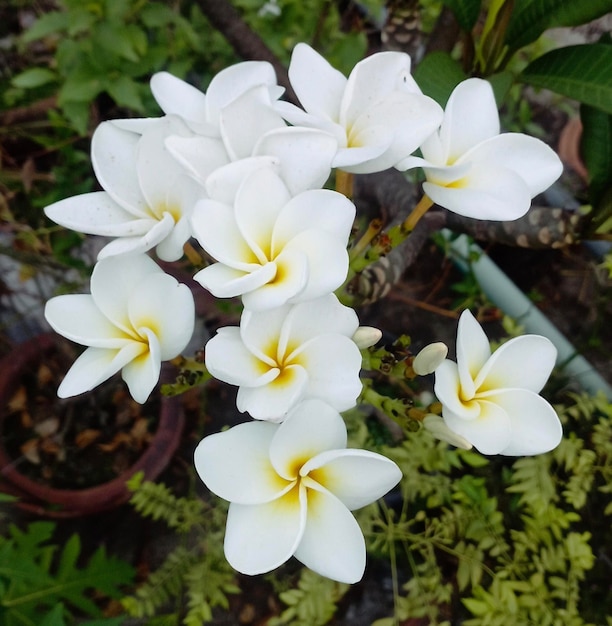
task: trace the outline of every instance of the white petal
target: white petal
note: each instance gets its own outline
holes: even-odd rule
[[[307,189],[317,189],[323,186],[329,177],[332,165],[332,161],[336,153],[338,144],[336,138],[328,133],[319,130],[306,128],[290,127],[267,132],[259,141],[254,148],[254,155],[270,155],[277,160],[281,177],[293,196]]]
[[[175,357],[185,349],[193,333],[195,316],[195,308],[193,296],[190,290],[186,285],[178,283],[176,279],[164,273],[148,276],[135,288],[129,301],[128,314],[132,327],[141,332],[141,328],[148,328],[156,337],[159,344],[161,361],[169,360]]]
[[[306,497],[305,490],[301,488],[299,498],[295,487],[291,492],[280,498],[264,504],[252,505],[231,504],[228,513],[224,545],[225,555],[230,565],[243,574],[253,575],[265,573],[281,565],[293,555],[303,535],[306,521]]]
[[[79,344],[98,348],[119,349],[131,340],[117,327],[113,324],[102,314],[91,296],[87,294],[72,294],[53,297],[45,304],[45,318],[54,330],[65,337]]]
[[[360,145],[351,147],[339,148],[332,162],[333,167],[349,172],[356,173],[367,173],[369,170],[368,163],[373,162],[379,157],[384,154],[391,144],[393,140],[391,133],[388,129],[383,126],[373,126],[362,132],[359,138]],[[367,164],[362,168],[366,171],[361,172],[362,164]]]
[[[440,440],[462,449],[469,450],[472,448],[472,444],[463,437],[452,431],[446,424],[441,416],[433,414],[427,414],[423,420],[423,427],[427,430],[436,438]]]
[[[167,72],[158,72],[151,77],[150,88],[157,103],[166,114],[176,114],[187,120],[206,122],[206,98],[203,93],[191,85]]]
[[[141,136],[135,133],[128,132],[109,122],[103,122],[96,129],[92,137],[91,150],[91,160],[97,179],[104,190],[120,205],[134,215],[145,218],[151,216],[148,206],[140,188],[136,166],[136,152]]]
[[[263,168],[270,168],[280,171],[278,160],[275,156],[255,156],[230,163],[217,169],[208,176],[206,183],[206,189],[209,196],[215,200],[231,206],[234,204],[236,194],[242,183],[250,174]]]
[[[265,385],[278,375],[278,370],[271,367],[263,362],[247,350],[240,337],[239,328],[230,327],[224,329],[208,341],[205,347],[205,361],[207,369],[215,378],[236,385],[260,386]]]
[[[251,387],[241,386],[238,391],[237,398],[237,407],[239,411],[249,413],[253,418],[266,420],[279,421],[284,418],[285,414],[301,399],[308,384],[308,373],[300,365],[290,365],[282,368],[275,379],[264,386]]]
[[[279,339],[286,321],[287,314],[292,309],[288,304],[271,310],[255,312],[247,309],[243,311],[240,324],[240,333],[243,341],[250,351],[264,361],[276,365],[277,359],[284,360],[284,346],[279,350]]]
[[[136,217],[116,203],[107,192],[92,192],[71,197],[52,204],[45,208],[45,214],[56,223],[75,231],[90,234],[115,237],[122,236],[136,236],[145,234],[155,222],[149,217]]]
[[[337,122],[339,114],[341,100],[347,81],[343,74],[330,65],[327,60],[306,44],[300,43],[293,48],[289,69],[289,76],[291,84],[300,102],[307,112]]]
[[[457,365],[461,388],[461,395],[467,401],[472,398],[476,390],[475,380],[478,374],[491,355],[490,343],[482,328],[470,311],[466,309],[462,313],[458,323],[456,348],[457,354]]]
[[[351,128],[349,140],[349,146],[386,145],[385,151],[375,158],[365,160],[361,163],[349,169],[356,173],[368,173],[385,170],[397,164],[417,149],[437,128],[443,116],[442,110],[434,100],[423,95],[395,92],[372,106],[357,119]]]
[[[135,255],[129,258],[113,257],[99,261],[94,268],[91,279],[91,294],[96,305],[105,316],[118,327],[124,329],[126,333],[133,335],[133,329],[130,323],[128,312],[128,303],[134,291],[148,276],[163,273],[154,261],[145,255]]]
[[[311,477],[340,500],[350,510],[355,510],[374,502],[383,496],[401,480],[402,474],[398,466],[391,460],[379,454],[364,450],[354,449],[330,450],[313,457],[302,467],[301,474],[305,475],[317,470]]]
[[[558,179],[562,172],[563,166],[558,156],[552,149],[539,139],[518,133],[507,133],[492,138],[474,148],[465,158],[473,162],[475,167],[485,166],[497,169],[507,169],[518,175],[527,187],[530,198],[545,190]]]
[[[267,261],[262,253],[258,256],[245,239],[240,231],[233,208],[225,204],[212,200],[202,200],[197,205],[191,220],[194,235],[202,247],[216,260],[226,265],[245,272],[251,272]]]
[[[308,386],[307,393],[308,397],[317,397],[323,399],[338,411],[344,411],[355,406],[357,398],[362,391],[362,384],[359,376],[362,360],[361,353],[353,341],[347,337],[329,334],[314,338],[303,346],[298,356],[293,359],[300,363],[308,372]]]
[[[171,119],[163,118],[161,122],[148,130],[141,136],[136,148],[136,167],[140,188],[152,213],[157,216],[161,215],[163,211],[170,211],[177,221],[182,213],[182,206],[171,206],[170,199],[176,200],[177,194],[173,193],[174,189],[179,182],[185,184],[184,169],[174,158],[167,149],[164,142],[171,133],[177,134]]]
[[[265,260],[273,260],[271,247],[274,224],[282,209],[290,200],[290,194],[280,177],[271,169],[265,168],[250,175],[243,183],[236,194],[235,205],[235,219],[242,236],[263,264]]]
[[[208,86],[206,97],[207,119],[210,123],[218,125],[221,110],[241,95],[251,88],[260,85],[266,85],[271,88],[276,85],[276,77],[273,67],[268,62],[260,61],[246,61],[229,66],[215,75]],[[272,89],[273,94],[278,92]]]
[[[447,103],[444,119],[440,131],[440,138],[445,150],[445,162],[451,164],[479,143],[499,134],[500,130],[498,110],[491,85],[487,81],[476,78],[472,78],[463,81],[454,89]]]
[[[471,443],[475,448],[483,454],[491,455],[500,453],[507,448],[512,439],[512,425],[510,417],[506,411],[499,405],[488,401],[479,401],[480,413],[475,419],[466,420],[443,408],[443,417],[448,427]]]
[[[295,552],[295,557],[310,569],[323,576],[348,584],[356,583],[362,578],[366,562],[365,542],[360,528],[354,517],[341,501],[331,494],[313,489],[308,489],[308,510],[304,534]]]
[[[518,219],[528,211],[531,203],[531,198],[529,190],[525,182],[514,172],[508,169],[488,168],[489,164],[483,162],[477,166],[474,162],[467,176],[447,187],[438,185],[428,181],[423,184],[424,191],[435,203],[457,214],[477,219],[502,221]],[[424,172],[429,176],[427,167]]]
[[[158,382],[161,369],[161,360],[159,343],[155,334],[150,329],[146,328],[141,330],[142,334],[146,335],[147,339],[147,349],[140,355],[125,365],[122,370],[122,378],[125,381],[132,396],[136,402],[142,403],[146,402]]]
[[[554,366],[557,352],[551,341],[544,337],[536,335],[526,335],[511,339],[498,348],[484,366],[475,382],[479,393],[506,388],[518,388],[527,389],[537,393],[543,388]]]
[[[348,79],[342,102],[339,121],[345,128],[350,128],[360,116],[364,113],[373,105],[381,101],[395,91],[407,91],[414,88],[414,83],[410,76],[410,58],[407,54],[399,52],[382,52],[371,55],[356,64]],[[410,87],[406,89],[408,82]]]
[[[114,350],[92,347],[87,349],[77,358],[59,386],[57,393],[60,398],[71,397],[89,391],[118,372],[128,363],[146,350],[146,346],[138,342],[131,342],[119,350]]]
[[[229,267],[220,263],[216,263],[197,272],[193,278],[216,297],[221,298],[233,297],[249,293],[274,279],[276,272],[276,267],[275,263],[269,263],[249,273]]]
[[[292,302],[300,302],[316,299],[334,291],[343,284],[347,275],[349,262],[346,244],[325,232],[312,229],[302,233],[294,238],[285,248],[284,252],[278,257],[277,262],[288,255],[299,253],[301,258],[307,259],[305,265],[307,272],[304,278],[307,278],[291,299]]]
[[[480,407],[476,401],[466,402],[462,401],[461,396],[461,384],[459,378],[459,373],[457,364],[449,360],[445,360],[435,369],[435,377],[434,392],[436,396],[445,408],[464,419],[468,420],[476,418],[480,412]]]
[[[344,449],[347,444],[347,433],[345,424],[339,413],[326,403],[318,399],[303,400],[291,410],[276,432],[269,449],[270,461],[279,475],[288,480],[295,480],[300,472],[300,466],[313,457],[325,451]]]
[[[322,334],[340,334],[348,338],[352,337],[359,325],[358,319],[354,310],[341,304],[333,293],[311,301],[295,305],[288,314],[284,332],[287,333],[285,343],[290,338],[293,343],[300,345]]]
[[[282,306],[295,297],[302,294],[308,282],[310,273],[309,260],[307,256],[302,250],[286,248],[281,254],[277,256],[274,262],[267,264],[266,268],[271,266],[276,269],[269,280],[258,288],[242,295],[245,308],[255,311],[267,310]]]
[[[99,260],[109,257],[125,255],[140,255],[144,256],[144,253],[161,243],[172,231],[175,223],[173,218],[169,213],[165,213],[160,221],[154,222],[148,232],[141,236],[137,237],[123,237],[113,240],[102,249],[98,256]]]
[[[314,229],[323,231],[335,237],[346,247],[352,229],[355,217],[355,205],[342,194],[329,190],[320,189],[306,191],[294,197],[284,206],[275,223],[274,228],[273,241],[275,250],[283,246],[298,234],[306,230]]]
[[[517,456],[541,454],[554,449],[560,442],[563,434],[561,423],[553,407],[544,399],[532,391],[517,389],[508,389],[495,395],[492,400],[502,407],[510,417],[511,427],[510,443],[501,450],[500,454],[511,456]]]
[[[220,497],[231,502],[248,505],[265,503],[277,498],[291,485],[278,475],[271,463],[269,453],[270,443],[279,426],[264,422],[248,422],[233,427],[226,431],[205,437],[196,448],[194,455],[195,468],[207,488]]]
[[[176,161],[192,176],[202,184],[206,184],[209,176],[217,169],[229,163],[229,158],[225,147],[220,139],[201,136],[190,137],[170,136],[165,141],[165,146]]]
[[[334,137],[340,146],[346,145],[346,131],[343,126],[329,118],[308,113],[297,106],[285,101],[280,101],[275,104],[275,108],[286,121],[293,125],[292,128],[300,128],[321,131]]]
[[[220,127],[223,140],[232,161],[251,156],[258,140],[266,133],[273,130],[286,127],[285,122],[274,109],[266,86],[260,85],[252,88],[224,107],[220,114]]]
[[[155,249],[156,255],[160,260],[170,262],[177,261],[183,256],[185,243],[190,239],[192,235],[190,219],[184,215],[173,227],[165,238],[158,243]]]

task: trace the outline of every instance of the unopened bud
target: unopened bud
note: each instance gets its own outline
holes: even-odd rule
[[[413,369],[416,374],[422,376],[433,373],[438,366],[444,361],[448,353],[448,347],[442,342],[435,342],[424,347],[415,357],[412,364]]]
[[[359,349],[363,349],[368,348],[376,344],[382,338],[382,331],[376,328],[367,326],[360,326],[355,332],[352,339]]]
[[[472,444],[463,437],[457,434],[448,428],[442,417],[432,414],[427,414],[423,420],[423,426],[436,438],[446,442],[458,448],[469,450],[472,448]]]

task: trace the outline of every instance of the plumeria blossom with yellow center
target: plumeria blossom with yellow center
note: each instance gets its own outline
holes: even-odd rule
[[[99,252],[99,259],[110,256],[145,252],[155,247],[158,257],[165,261],[173,261],[182,257],[184,244],[191,236],[190,216],[197,201],[206,195],[203,186],[189,176],[165,148],[164,141],[170,135],[190,133],[178,118],[165,117],[156,119],[142,128],[142,133],[131,132],[111,122],[105,122],[98,126],[92,138],[92,163],[97,179],[104,190],[75,196],[57,202],[45,208],[46,215],[58,224],[79,232],[115,238]]]
[[[289,410],[301,400],[312,397],[320,398],[337,410],[343,411],[353,407],[362,388],[359,375],[362,359],[360,351],[352,338],[358,327],[357,315],[353,310],[339,303],[335,295],[330,295],[294,305],[286,305],[266,311],[243,311],[239,327],[224,327],[205,345],[205,361],[207,369],[216,378],[239,387],[237,397],[237,407],[242,412],[248,412],[253,418],[280,422]]]
[[[437,129],[442,119],[442,110],[436,102],[423,94],[410,74],[411,60],[407,54],[396,52],[376,53],[357,63],[348,79],[307,44],[299,43],[293,51],[288,72],[291,84],[304,110],[287,102],[277,102],[276,108],[286,120],[295,125],[321,129],[333,135],[338,140],[338,150],[333,162],[333,166],[352,173],[370,173],[384,170],[394,166],[417,149],[423,141]]]
[[[314,299],[332,292],[340,286],[346,278],[348,267],[347,243],[355,217],[355,207],[344,195],[330,190],[317,189],[303,192],[293,197],[279,176],[269,167],[254,172],[246,178],[239,188],[232,206],[210,199],[200,200],[192,218],[193,233],[205,251],[218,261],[198,272],[193,278],[217,297],[242,296],[245,307],[254,310],[268,309],[290,303]]]
[[[456,363],[447,359],[436,368],[434,391],[443,407],[442,416],[448,428],[484,454],[499,454],[511,456],[533,455],[550,451],[558,445],[562,436],[561,423],[553,407],[539,395],[555,364],[556,348],[547,338],[537,335],[524,335],[509,340],[492,353],[486,334],[471,313],[467,310],[461,314],[458,326],[456,350]]]
[[[347,433],[343,418],[332,408],[317,398],[300,402],[288,415],[284,423],[248,422],[203,439],[195,450],[195,465],[200,477],[212,492],[230,502],[224,544],[226,559],[239,572],[250,575],[271,571],[293,556],[309,568],[323,576],[345,583],[355,583],[362,578],[366,562],[366,552],[363,534],[351,511],[367,505],[379,499],[399,482],[402,473],[395,463],[379,454],[359,449],[347,449]]]
[[[499,115],[491,85],[483,79],[471,78],[462,82],[454,89],[447,103],[440,129],[421,145],[422,157],[410,156],[396,166],[401,170],[422,166],[426,179],[422,186],[425,194],[435,203],[457,214],[476,219],[493,220],[514,220],[525,214],[529,208],[533,197],[547,189],[562,173],[562,163],[554,151],[539,139],[519,133],[500,133]]]
[[[120,371],[133,398],[140,403],[145,402],[158,382],[162,361],[173,359],[184,350],[193,333],[195,312],[193,297],[188,287],[179,283],[160,269],[154,261],[145,255],[131,255],[127,257],[110,257],[100,260],[94,268],[91,279],[91,294],[74,294],[57,296],[48,301],[45,308],[45,317],[55,331],[74,342],[88,347],[77,359],[64,378],[58,390],[59,397],[70,397],[90,390]]]

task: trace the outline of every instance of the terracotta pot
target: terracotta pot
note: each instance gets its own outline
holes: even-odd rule
[[[158,427],[149,445],[136,462],[120,475],[106,483],[84,489],[57,489],[36,482],[19,471],[19,467],[6,451],[2,433],[6,406],[17,388],[24,373],[37,367],[41,360],[58,350],[57,336],[43,335],[35,339],[18,345],[15,350],[0,361],[0,490],[19,497],[17,507],[48,517],[65,518],[87,515],[114,508],[126,502],[131,495],[125,484],[135,473],[142,471],[146,480],[155,480],[168,465],[179,444],[184,426],[184,413],[180,398],[161,398],[161,408]]]

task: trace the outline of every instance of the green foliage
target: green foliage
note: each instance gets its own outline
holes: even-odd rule
[[[506,42],[512,52],[533,42],[545,31],[551,28],[575,26],[586,23],[604,15],[612,10],[612,0],[590,0],[586,2],[577,2],[573,0],[515,0],[511,18],[506,34]]]
[[[521,80],[537,87],[543,87],[602,110],[608,114],[612,114],[612,60],[612,46],[601,43],[569,46],[551,51],[536,59],[527,66],[520,76]]]
[[[142,475],[137,475],[127,484],[134,493],[130,502],[141,515],[163,522],[180,534],[184,540],[169,553],[162,564],[148,576],[132,595],[122,599],[122,603],[129,615],[136,617],[149,617],[166,618],[170,624],[182,623],[186,626],[198,626],[212,620],[214,607],[228,608],[227,595],[240,592],[235,583],[235,573],[224,558],[222,537],[226,511],[221,502],[217,500],[215,508],[206,508],[202,500],[196,498],[176,497],[165,485],[142,481]],[[160,611],[169,608],[174,612],[159,615]]]
[[[53,59],[49,66],[30,68],[12,78],[12,88],[18,90],[28,90],[46,87],[57,93],[59,106],[72,127],[80,134],[86,134],[90,113],[90,104],[102,93],[108,94],[117,105],[140,114],[152,111],[154,106],[147,84],[149,74],[161,69],[167,69],[182,76],[194,65],[197,53],[206,56],[205,39],[197,28],[205,29],[205,19],[194,8],[188,19],[166,3],[158,2],[100,0],[84,3],[79,0],[63,0],[62,8],[42,14],[24,34],[22,39],[25,46],[41,39],[53,50]]]
[[[268,626],[281,626],[290,624],[292,626],[323,626],[329,622],[336,612],[337,604],[351,586],[336,582],[318,575],[310,570],[303,568],[296,588],[279,593],[280,600],[289,608],[284,610],[280,617],[271,619]]]
[[[443,3],[451,9],[462,29],[469,31],[474,27],[479,15],[481,7],[481,0],[443,0]]]
[[[424,93],[431,97],[444,107],[452,91],[466,76],[459,63],[449,55],[441,51],[437,51],[425,56],[423,60],[416,67],[413,74],[417,83]]]
[[[603,396],[571,395],[557,409],[565,425],[566,437],[552,453],[508,461],[497,458],[489,460],[475,453],[451,449],[422,431],[412,433],[399,445],[382,451],[399,464],[405,476],[401,483],[401,509],[369,507],[360,521],[367,530],[368,547],[372,553],[389,555],[395,566],[397,593],[394,618],[379,619],[374,626],[390,626],[398,621],[420,617],[432,624],[446,624],[450,614],[467,626],[543,625],[550,626],[597,626],[610,620],[609,569],[594,555],[611,542],[612,493],[612,405]]]
[[[78,535],[73,535],[61,548],[52,542],[55,523],[39,521],[31,523],[24,531],[12,525],[7,536],[0,536],[0,622],[5,626],[35,626],[41,624],[57,626],[67,623],[72,611],[78,611],[88,616],[100,617],[101,611],[91,598],[91,591],[113,598],[121,596],[121,586],[131,583],[134,571],[128,564],[116,558],[108,556],[102,546],[82,565],[78,565],[81,554],[81,543]],[[100,618],[91,624],[111,626],[119,624],[120,620],[104,620]]]

